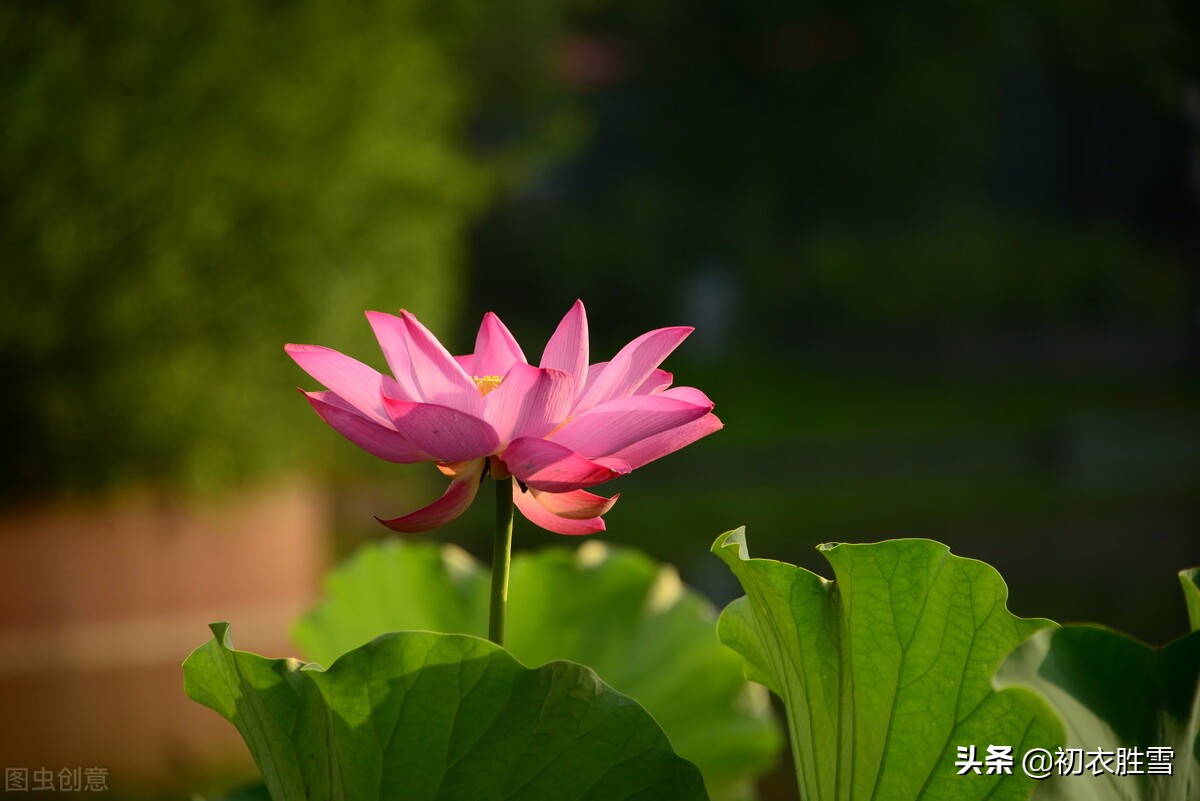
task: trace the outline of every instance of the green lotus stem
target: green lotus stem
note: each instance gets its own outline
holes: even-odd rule
[[[493,548],[489,625],[489,640],[498,645],[503,645],[511,555],[513,524],[513,494],[512,478],[496,481],[496,526]]]

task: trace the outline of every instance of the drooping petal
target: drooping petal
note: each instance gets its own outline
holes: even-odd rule
[[[501,443],[522,437],[545,437],[568,416],[574,396],[574,381],[568,373],[556,369],[538,368],[522,363],[513,364],[497,388],[486,396],[484,418],[495,430]]]
[[[330,426],[359,447],[379,458],[396,463],[411,463],[431,461],[435,458],[407,439],[388,424],[384,425],[362,415],[349,404],[332,392],[304,392],[307,398],[314,409]]]
[[[324,346],[288,344],[284,350],[303,370],[366,417],[386,423],[388,419],[382,408],[381,392],[382,374],[359,361]]]
[[[650,377],[655,369],[694,329],[690,327],[669,327],[648,332],[629,343],[612,359],[595,381],[581,397],[576,405],[575,414],[580,413],[606,401],[629,396]]]
[[[599,516],[588,519],[572,519],[559,516],[548,510],[532,496],[532,491],[524,493],[514,483],[513,492],[514,504],[523,515],[536,525],[552,532],[567,535],[585,535],[605,531],[605,523]]]
[[[709,413],[693,421],[647,438],[614,452],[610,457],[623,460],[635,469],[684,447],[722,428],[723,424],[714,414]]]
[[[478,459],[470,469],[460,472],[439,499],[417,511],[397,518],[387,520],[376,518],[384,525],[393,530],[404,533],[416,533],[430,530],[446,523],[462,514],[470,505],[477,493],[480,482],[480,474],[484,461]]]
[[[713,409],[712,403],[697,405],[677,398],[660,395],[639,395],[611,400],[597,406],[568,422],[550,436],[551,440],[566,447],[579,454],[594,458],[611,455],[642,440],[684,425],[703,416]]]
[[[409,355],[409,344],[406,326],[402,319],[393,315],[372,311],[365,313],[399,389],[395,396],[404,400],[415,401],[423,400],[413,374],[411,359]]]
[[[540,363],[540,367],[561,370],[573,375],[576,395],[583,391],[588,373],[589,339],[586,313],[582,302],[578,299],[561,321],[545,347]]]
[[[502,456],[510,472],[527,486],[550,492],[562,493],[591,486],[629,472],[629,465],[620,459],[587,459],[560,444],[537,438],[527,437],[517,439],[510,443]]]
[[[583,490],[561,493],[550,493],[531,488],[527,491],[545,509],[560,517],[575,520],[585,520],[605,514],[619,498],[619,494],[606,498]]]
[[[470,374],[475,377],[494,376],[504,376],[515,363],[525,364],[527,361],[521,349],[513,336],[497,315],[488,311],[484,316],[477,335]]]
[[[450,407],[427,403],[416,403],[398,400],[384,396],[384,407],[397,431],[416,446],[430,454],[438,461],[452,462],[481,458],[494,452],[501,443],[494,429],[483,420]]]
[[[423,400],[429,403],[450,407],[477,417],[482,417],[483,399],[476,384],[435,337],[409,312],[401,309],[401,317],[405,324],[412,378]]]

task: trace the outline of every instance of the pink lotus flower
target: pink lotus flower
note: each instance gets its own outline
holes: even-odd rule
[[[514,475],[513,499],[517,510],[538,526],[562,534],[587,534],[605,530],[601,516],[616,502],[585,490],[674,451],[722,427],[706,394],[691,387],[669,388],[674,377],[658,366],[694,329],[678,326],[654,330],[630,342],[610,361],[590,365],[586,313],[578,300],[556,328],[536,368],[528,363],[516,340],[493,312],[484,315],[472,355],[453,357],[413,315],[402,310],[399,317],[377,312],[366,312],[392,374],[385,374],[331,349],[310,345],[286,345],[286,352],[329,391],[304,393],[315,410],[334,429],[371,454],[395,463],[432,462],[453,481],[440,499],[412,513],[382,523],[400,532],[426,531],[456,518],[472,503],[485,472],[500,480]]]

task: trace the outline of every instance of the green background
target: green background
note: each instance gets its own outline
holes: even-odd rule
[[[382,532],[368,515],[395,516],[437,496],[444,483],[432,468],[375,464],[313,417],[294,387],[317,388],[281,352],[284,342],[326,344],[383,367],[361,311],[412,309],[457,352],[468,350],[481,313],[496,310],[533,355],[577,296],[589,306],[595,361],[651,327],[693,323],[699,330],[665,366],[713,398],[726,430],[619,481],[606,537],[678,564],[685,579],[722,604],[741,591],[705,547],[718,532],[747,524],[757,552],[823,571],[815,544],[922,535],[994,565],[1008,581],[1015,614],[1108,624],[1157,643],[1186,631],[1184,610],[1166,576],[1200,561],[1200,445],[1197,196],[1197,9],[1190,3],[879,2],[512,2],[301,3],[10,2],[0,7],[0,254],[0,366],[12,383],[2,402],[7,425],[1,489],[8,509],[145,487],[220,497],[250,483],[298,471],[315,477],[334,494],[333,547],[339,554]],[[482,502],[436,535],[487,557],[490,504]],[[561,540],[518,521],[518,549]]]

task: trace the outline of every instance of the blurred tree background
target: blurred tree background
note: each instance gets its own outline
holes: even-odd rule
[[[323,434],[293,393],[297,375],[280,348],[287,341],[334,342],[361,353],[373,344],[361,310],[410,306],[434,326],[448,324],[462,306],[466,228],[497,186],[546,149],[556,116],[551,108],[526,113],[527,138],[482,154],[468,143],[467,129],[485,97],[521,109],[543,84],[538,53],[548,47],[544,9],[514,3],[503,17],[483,3],[212,2],[192,4],[31,2],[0,5],[0,105],[4,110],[0,243],[6,263],[0,305],[0,363],[21,385],[4,399],[9,427],[2,485],[6,494],[108,487],[135,480],[206,489],[310,461]],[[503,61],[489,76],[479,58]],[[491,38],[505,29],[503,49]]]
[[[719,597],[739,592],[699,546],[719,531],[746,523],[756,552],[825,571],[813,544],[927,535],[996,565],[1011,582],[1015,611],[1065,620],[1097,620],[1157,641],[1186,631],[1173,571],[1200,560],[1200,419],[1197,390],[1200,247],[1196,215],[1200,119],[1196,4],[977,2],[798,4],[705,0],[697,3],[573,3],[555,64],[590,121],[589,136],[574,157],[551,163],[493,207],[472,230],[471,319],[489,307],[499,310],[524,340],[544,338],[556,313],[526,301],[531,294],[562,310],[577,294],[589,301],[601,359],[645,328],[687,321],[700,329],[668,364],[680,379],[710,391],[727,430],[622,482],[607,537],[649,546]]]

